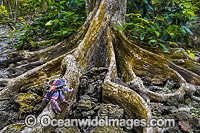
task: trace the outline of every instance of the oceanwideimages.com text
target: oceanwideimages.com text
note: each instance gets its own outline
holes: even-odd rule
[[[55,126],[61,127],[78,126],[82,127],[91,126],[95,127],[98,126],[102,127],[105,126],[115,126],[126,127],[127,129],[131,129],[135,127],[170,127],[175,126],[175,120],[173,119],[153,119],[149,120],[143,119],[111,119],[106,116],[103,118],[95,117],[97,118],[91,119],[51,119],[51,117],[47,115],[43,116],[39,119],[36,119],[36,117],[32,115],[28,115],[25,120],[25,124],[29,127],[33,127],[38,125],[36,124],[40,124],[44,127],[50,126],[57,127]]]

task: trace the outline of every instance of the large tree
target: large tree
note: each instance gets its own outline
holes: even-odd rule
[[[0,92],[0,97],[13,97],[17,93],[27,80],[31,80],[31,78],[39,76],[39,72],[45,72],[52,76],[56,71],[61,71],[64,79],[68,82],[71,87],[75,88],[75,90],[68,98],[71,105],[76,101],[75,96],[77,92],[80,77],[85,71],[95,67],[107,67],[108,71],[103,86],[103,100],[106,102],[111,102],[118,105],[123,108],[130,118],[140,118],[151,119],[151,112],[149,106],[149,102],[150,100],[162,102],[172,97],[180,101],[184,99],[184,95],[187,95],[200,102],[200,98],[196,97],[193,95],[200,84],[200,77],[199,64],[192,62],[187,55],[173,55],[168,53],[162,52],[162,49],[156,48],[150,48],[130,39],[123,33],[115,29],[116,23],[123,25],[125,22],[127,0],[86,0],[87,14],[87,19],[81,28],[74,34],[62,42],[42,50],[34,52],[28,52],[24,51],[19,53],[30,61],[32,65],[41,65],[11,80],[6,88]],[[148,90],[143,84],[140,75],[147,76],[156,82],[165,82],[170,79],[173,79],[179,88],[174,93],[166,94],[158,93]],[[59,116],[54,114],[49,103],[38,117],[39,120],[43,115],[47,114],[54,118],[64,118],[66,112],[70,110],[72,107],[65,104],[59,103],[62,111]],[[40,125],[33,128],[25,128],[23,132],[38,132],[51,130],[51,127],[43,127]],[[112,78],[119,78],[131,85],[138,93],[129,88],[111,81]],[[170,52],[180,52],[184,50],[177,48],[175,49],[169,49]],[[144,128],[143,132],[153,132],[153,128]],[[179,62],[184,61],[184,66]]]

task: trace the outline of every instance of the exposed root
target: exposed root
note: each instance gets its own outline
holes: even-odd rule
[[[133,80],[132,80],[130,84],[131,88],[133,88],[133,89],[138,91],[143,94],[144,94],[150,98],[151,100],[156,101],[162,102],[165,101],[170,98],[173,97],[177,98],[177,100],[181,101],[183,98],[185,94],[184,89],[186,88],[186,84],[184,84],[174,93],[169,94],[159,93],[153,92],[147,89],[146,88],[143,84],[143,81],[138,77],[136,78]]]
[[[16,67],[16,69],[28,69],[29,71],[30,68],[34,68],[34,67],[42,65],[43,63],[42,62],[44,61],[38,60],[40,61],[30,62],[31,63],[21,65]]]
[[[199,102],[200,102],[200,98],[195,96],[191,96],[191,99],[196,101]]]
[[[4,67],[5,68],[9,66],[9,64],[15,63],[20,61],[25,60],[25,58],[18,56],[19,57],[10,58],[12,59],[1,60],[0,63],[0,67]]]
[[[200,76],[190,71],[180,67],[175,64],[169,60],[162,57],[161,56],[143,49],[128,41],[123,35],[118,32],[121,42],[123,42],[125,48],[127,53],[126,58],[122,58],[124,64],[125,61],[125,64],[122,69],[126,69],[128,73],[129,77],[129,79],[134,79],[130,82],[131,88],[132,88],[147,96],[152,100],[162,102],[172,97],[176,98],[179,101],[183,100],[185,95],[189,95],[195,99],[193,95],[196,90],[194,85],[191,85],[194,84],[200,84]],[[150,62],[151,64],[148,65],[154,68],[153,63],[154,65],[158,64],[156,62],[160,62],[160,66],[161,65],[163,70],[161,70],[157,71],[161,74],[165,74],[167,72],[172,75],[172,79],[177,81],[177,82],[180,87],[175,93],[165,94],[153,92],[149,90],[143,85],[143,81],[138,77],[136,75],[132,69],[131,65],[134,64],[132,59],[130,59],[131,57],[141,62],[140,59],[145,59],[143,58],[137,57],[142,55],[140,54],[148,56],[148,60],[145,61],[149,62],[150,60],[156,61],[154,62]],[[187,84],[188,80],[192,84]],[[140,50],[140,53],[138,53],[136,52]],[[156,71],[158,70],[154,69],[152,69]],[[146,64],[145,62],[143,63]]]
[[[110,51],[108,56],[110,61],[110,65],[108,69],[108,72],[104,81],[103,88],[103,100],[107,102],[111,102],[118,105],[124,109],[129,118],[138,118],[150,120],[151,118],[151,113],[150,109],[144,99],[134,91],[124,86],[111,82],[111,78],[113,78],[117,76],[116,73],[117,75],[116,63],[114,50],[112,42],[112,39],[108,31],[107,41],[108,39],[108,50]],[[143,132],[151,133],[154,130],[151,128],[144,128]]]
[[[171,61],[170,60],[159,55],[144,49],[130,42],[125,36],[118,32],[116,32],[117,38],[121,39],[120,40],[123,44],[121,48],[125,50],[126,54],[124,56],[127,58],[122,58],[122,61],[123,59],[126,64],[126,62],[130,62],[132,64],[134,69],[138,69],[133,66],[139,65],[143,65],[141,69],[145,70],[144,69],[144,65],[148,66],[147,70],[146,71],[154,72],[153,76],[154,75],[157,74],[162,75],[169,78],[174,79],[178,78],[179,80],[179,76],[176,75],[178,74],[171,70],[174,70],[180,74],[187,82],[192,84],[199,85],[200,83],[200,76],[197,74],[193,72],[179,66],[175,64]],[[137,63],[139,64],[134,64]]]
[[[43,115],[48,115],[52,118],[63,118],[71,108],[72,104],[76,101],[75,97],[79,83],[79,78],[82,72],[91,67],[95,66],[108,67],[108,71],[103,84],[103,100],[106,102],[111,102],[117,104],[125,110],[125,114],[130,118],[137,118],[151,120],[151,111],[147,103],[142,96],[148,99],[161,102],[173,97],[180,101],[187,95],[194,99],[199,100],[199,98],[194,96],[196,89],[192,84],[199,85],[200,83],[200,76],[191,71],[185,69],[177,65],[170,60],[163,57],[162,56],[146,50],[130,42],[123,36],[121,32],[117,32],[109,28],[109,27],[113,25],[110,21],[114,21],[123,24],[125,21],[125,13],[126,1],[115,0],[96,0],[90,7],[87,3],[88,12],[87,13],[88,17],[85,23],[76,34],[73,35],[68,39],[54,46],[35,52],[29,52],[25,51],[21,53],[27,60],[33,63],[32,65],[37,65],[45,63],[45,64],[35,68],[10,81],[8,86],[0,92],[0,96],[3,97],[14,96],[24,84],[23,82],[37,76],[41,72],[45,72],[49,76],[60,70],[62,71],[63,77],[69,85],[68,87],[72,87],[76,90],[70,94],[66,99],[70,104],[70,106],[67,105],[58,101],[62,112],[56,115],[53,111],[49,103],[37,118],[38,122]],[[150,76],[163,75],[161,80],[165,81],[169,79],[175,79],[176,83],[180,87],[176,92],[169,94],[162,94],[150,91],[144,85],[138,74],[144,75],[150,72]],[[129,88],[111,81],[112,78],[118,78],[118,71],[122,72],[122,79],[126,82],[130,82],[131,86],[141,94],[141,96]],[[50,132],[52,127],[43,127],[40,124],[32,128],[26,127],[23,131],[24,133],[29,132]],[[101,53],[102,48],[106,48],[105,57],[97,54],[96,52]],[[153,132],[153,128],[144,128],[142,131],[148,133]],[[23,65],[18,67],[20,68],[27,67],[27,65]],[[104,61],[99,61],[98,58],[103,58]],[[93,2],[88,0],[86,2]]]
[[[13,79],[8,79],[0,78],[0,87],[2,82],[6,82],[7,84]]]
[[[73,55],[69,54],[64,59],[62,65],[66,71],[64,76],[62,77],[65,79],[69,86],[67,87],[72,87],[76,90],[71,93],[66,99],[70,104],[71,105],[75,102],[75,98],[77,91],[79,83],[78,84],[80,74],[79,69],[77,67],[76,61]],[[52,118],[50,119],[57,118],[64,118],[66,114],[69,109],[69,107],[71,108],[71,106],[70,105],[68,108],[66,103],[62,103],[61,101],[58,101],[58,104],[62,106],[60,106],[62,112],[56,115],[53,111],[52,107],[51,106],[49,102],[48,104],[42,112],[37,118],[37,122],[40,123],[41,118],[46,115],[50,116]],[[51,127],[44,127],[40,124],[37,125],[31,128],[27,127],[22,131],[23,133],[32,132],[49,132],[51,131]],[[70,100],[70,101],[67,100],[71,99]],[[66,94],[65,95],[66,97]]]
[[[70,52],[68,53],[56,58],[57,59],[54,59],[40,66],[28,71],[25,73],[15,78],[11,79],[8,85],[0,92],[0,96],[3,97],[9,97],[7,96],[11,97],[13,96],[17,93],[18,93],[21,87],[24,86],[24,81],[27,80],[34,78],[32,77],[37,77],[37,75],[41,72],[45,72],[50,75],[54,72],[60,69],[61,63],[63,59],[66,55],[71,53],[72,52],[74,51],[72,51]]]

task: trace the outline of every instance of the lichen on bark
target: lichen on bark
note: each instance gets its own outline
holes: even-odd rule
[[[53,111],[49,103],[38,117],[38,120],[46,114],[50,115],[53,118],[64,118],[67,112],[71,110],[71,106],[76,100],[75,96],[77,93],[79,83],[79,79],[84,72],[85,71],[94,67],[107,67],[108,71],[103,86],[103,96],[104,102],[109,102],[117,104],[124,109],[126,114],[131,118],[142,118],[150,120],[151,118],[151,113],[148,101],[151,100],[162,102],[174,96],[178,100],[183,100],[185,95],[190,96],[197,100],[199,98],[192,96],[196,90],[195,85],[200,86],[200,77],[197,69],[186,70],[191,67],[182,65],[165,54],[163,57],[160,52],[144,47],[129,40],[126,37],[123,33],[118,31],[113,27],[118,23],[122,25],[125,23],[126,5],[127,0],[86,0],[87,4],[87,19],[83,26],[76,33],[66,40],[54,46],[35,52],[22,52],[21,55],[27,58],[34,58],[41,61],[44,64],[19,76],[12,80],[4,90],[0,92],[0,97],[11,97],[21,89],[24,85],[24,81],[30,80],[34,77],[38,77],[40,72],[45,72],[49,78],[50,77],[59,71],[70,87],[72,87],[76,90],[68,96],[65,94],[66,99],[70,102],[70,107],[58,101],[62,111],[57,116]],[[145,87],[140,77],[141,76],[148,76],[155,80],[154,84],[162,84],[170,79],[174,79],[174,80],[179,88],[176,92],[168,94],[157,93],[149,90]],[[26,127],[23,132],[47,132],[51,130],[51,127],[43,127],[40,125],[32,128]],[[135,91],[129,88],[111,81],[112,78],[116,78],[119,77],[125,82],[129,83]],[[144,128],[142,131],[148,133],[153,132],[153,128]],[[187,62],[193,67],[193,62],[189,61]],[[200,66],[196,62],[194,66]],[[155,82],[159,78],[159,82]]]

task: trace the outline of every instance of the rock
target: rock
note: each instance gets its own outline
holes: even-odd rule
[[[122,118],[124,115],[124,110],[119,107],[118,105],[108,104],[103,104],[100,108],[98,112],[98,116],[101,118],[105,118],[103,117],[108,116],[109,118],[118,119]]]
[[[59,128],[61,127],[56,128],[53,132],[58,133],[81,133],[79,129],[77,128],[79,127],[72,126],[71,127],[67,127],[66,128],[64,127],[63,127]]]
[[[189,114],[188,116],[188,113],[184,112],[179,112],[175,114],[176,118],[178,118],[179,121],[186,121],[192,118]]]
[[[99,75],[104,72],[107,72],[108,70],[108,68],[104,67],[98,67],[100,68],[93,67],[92,69],[86,72],[85,73],[84,75],[91,77],[96,76],[94,75]]]
[[[0,106],[0,130],[4,127],[5,127],[10,124],[15,123],[17,123],[15,122],[19,119],[18,118],[17,112],[19,111],[19,106],[20,108],[19,104],[18,104],[12,99],[4,101],[3,100]]]
[[[175,85],[173,80],[171,81],[168,80],[164,87],[165,88],[169,89],[169,90],[173,88],[174,86]]]
[[[187,84],[185,89],[186,95],[190,96],[194,96],[193,95],[196,91],[196,89],[194,85],[188,84]]]
[[[93,83],[88,85],[88,89],[87,93],[89,94],[94,93],[96,85],[97,84]]]
[[[40,104],[35,105],[33,109],[33,112],[36,116],[37,115],[42,112],[44,108],[42,104],[43,103],[38,103]]]
[[[179,111],[178,110],[175,106],[161,106],[161,110],[163,115],[168,114],[173,114]]]
[[[93,98],[87,95],[83,95],[83,97],[82,95],[80,99],[94,101],[92,102],[97,102],[99,100],[95,98]]]
[[[184,99],[186,100],[184,101],[186,105],[192,105],[192,100],[188,97]]]
[[[18,124],[13,124],[9,125],[7,131],[10,133],[20,133],[20,131],[24,130],[22,129],[26,127],[27,126],[22,123],[16,123]]]
[[[89,130],[89,133],[124,133],[123,129],[119,127],[108,127],[105,126],[101,127],[97,127],[93,128],[90,132]]]
[[[80,113],[83,115],[81,116],[86,117],[92,116],[96,113],[92,110],[88,111],[84,111]]]
[[[10,117],[9,113],[4,111],[0,111],[0,130],[4,127],[6,127],[9,123],[8,118],[10,118]]]
[[[149,88],[148,86],[149,90],[156,92],[157,91],[170,92],[172,91],[170,90],[169,89],[165,87],[163,88],[156,86],[149,86]]]
[[[83,76],[80,78],[80,82],[79,87],[85,89],[83,88],[87,88],[88,84],[88,77],[87,76]]]
[[[41,103],[41,97],[34,93],[32,94],[23,93],[19,93],[16,100],[15,101],[20,104],[20,109],[19,114],[20,114],[19,118],[21,119],[25,118],[25,115],[30,114],[31,114],[34,107],[37,103]]]
[[[99,102],[103,101],[102,100],[102,88],[103,90],[102,86],[103,80],[105,77],[105,75],[101,73],[100,74],[101,75],[96,75],[100,73],[98,73],[101,69],[94,68],[94,69],[85,73],[80,79],[80,83],[78,91],[77,99],[79,100],[81,96],[85,95],[89,95],[91,97],[98,99]],[[91,73],[91,71],[95,70],[93,71],[98,70],[99,70],[98,72],[96,73]],[[102,72],[104,69],[102,68]]]
[[[74,111],[73,109],[73,118],[80,118],[78,119],[82,118],[82,115],[80,110],[75,109]]]
[[[90,110],[96,106],[97,105],[93,102],[89,100],[81,99],[78,104],[77,109],[79,109],[81,111],[86,111]]]
[[[90,78],[89,80],[88,78],[88,84],[91,84],[96,81],[95,80],[94,78]]]
[[[193,133],[192,132],[194,131],[190,125],[188,121],[179,121],[178,125],[180,125],[182,130],[185,132]]]
[[[162,111],[161,107],[164,105],[161,103],[152,102],[150,103],[151,107],[151,110],[153,115],[156,116],[161,115]]]
[[[179,105],[179,103],[176,98],[172,97],[171,97],[166,101],[165,105],[170,106],[174,106],[178,107]]]
[[[103,80],[105,79],[105,74],[101,73],[100,75],[100,79]]]
[[[17,103],[12,99],[8,100],[7,100],[2,103],[0,107],[0,110],[7,111],[12,111],[10,110],[18,111],[20,106],[18,103]]]

